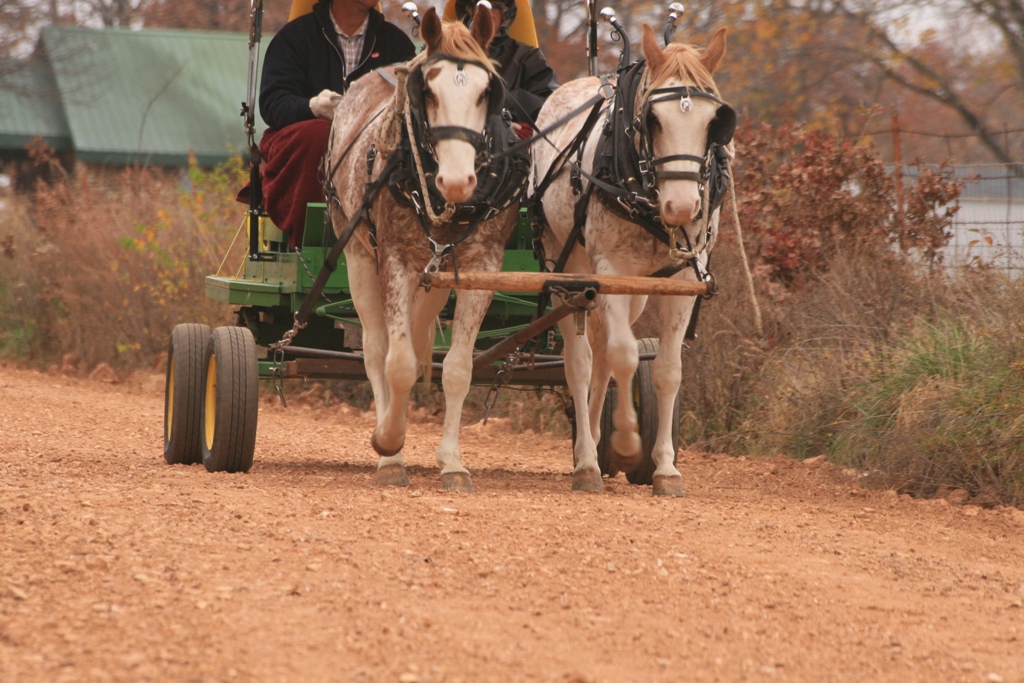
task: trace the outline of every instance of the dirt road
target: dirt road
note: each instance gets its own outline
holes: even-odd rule
[[[115,385],[0,367],[0,681],[336,681],[413,683],[503,681],[607,682],[656,681],[915,681],[1024,682],[1024,511],[986,510],[860,489],[854,480],[829,467],[812,468],[783,458],[743,459],[691,452],[679,455],[689,497],[663,501],[617,477],[598,495],[570,493],[571,457],[567,440],[510,431],[503,423],[464,429],[464,460],[474,474],[476,495],[442,494],[432,455],[441,431],[435,422],[416,422],[406,443],[413,485],[401,490],[374,487],[369,415],[353,410],[261,405],[255,467],[246,475],[209,474],[200,466],[167,466],[162,459],[162,376],[145,376]]]

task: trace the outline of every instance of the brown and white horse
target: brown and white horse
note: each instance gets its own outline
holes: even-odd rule
[[[646,62],[619,77],[615,101],[590,132],[577,163],[582,172],[561,173],[542,194],[542,207],[549,227],[544,230],[543,243],[547,255],[558,255],[571,237],[575,217],[582,217],[583,243],[575,245],[564,268],[567,272],[643,276],[668,272],[672,278],[706,279],[707,258],[717,231],[717,212],[708,217],[707,171],[712,144],[729,145],[736,114],[720,99],[712,75],[725,53],[725,29],[718,30],[705,51],[675,43],[661,50],[651,28],[645,24],[642,45]],[[566,375],[576,406],[577,439],[574,448],[574,490],[600,491],[602,487],[596,444],[600,439],[600,417],[609,380],[614,376],[621,397],[627,397],[639,362],[638,349],[631,327],[647,304],[647,295],[599,295],[585,335],[578,337],[570,320],[560,323],[565,341]],[[675,465],[671,420],[681,381],[681,347],[695,301],[694,297],[660,297],[660,349],[653,363],[654,386],[658,401],[658,431],[652,451],[655,495],[684,496],[682,477]],[[612,419],[614,427],[610,442],[621,470],[637,465],[641,447],[635,408],[631,400],[619,400]],[[539,116],[538,127],[544,129],[594,95],[601,85],[597,78],[584,78],[563,85],[548,99]],[[584,114],[550,135],[555,145],[538,145],[534,152],[534,183],[541,182],[560,154],[582,130]],[[641,161],[630,168],[612,168],[619,156]],[[630,94],[624,80],[629,73],[636,73]],[[617,108],[625,113],[618,119],[609,119]],[[589,200],[585,187],[592,184]]]
[[[401,451],[405,442],[410,391],[422,372],[428,372],[434,337],[434,320],[449,299],[450,289],[421,289],[420,280],[427,267],[471,271],[500,271],[504,247],[516,221],[519,193],[505,193],[502,204],[474,219],[457,223],[461,210],[479,198],[490,178],[478,178],[478,169],[488,165],[486,146],[495,136],[494,112],[500,109],[504,88],[486,52],[494,32],[490,12],[480,7],[469,30],[460,23],[442,23],[433,8],[424,13],[420,30],[427,49],[406,66],[407,77],[397,91],[386,74],[371,73],[355,82],[336,108],[328,166],[341,210],[333,212],[335,231],[340,234],[349,219],[361,209],[366,182],[378,179],[394,153],[406,155],[390,186],[383,185],[345,250],[351,294],[363,328],[364,362],[376,403],[377,423],[370,442],[380,456],[376,477],[382,485],[404,486],[409,484]],[[462,465],[458,442],[461,412],[471,381],[473,344],[493,293],[485,291],[463,291],[457,297],[450,348],[443,362],[442,380],[446,403],[443,436],[436,454],[444,490],[473,491],[470,473]],[[405,127],[403,135],[411,144],[392,150],[381,144],[392,124]],[[520,186],[524,184],[530,165],[524,160]]]

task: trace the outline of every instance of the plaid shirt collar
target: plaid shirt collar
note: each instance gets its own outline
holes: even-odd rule
[[[359,66],[360,58],[363,49],[369,20],[369,13],[361,24],[351,36],[347,35],[340,29],[332,15],[331,20],[342,49],[346,78]]]

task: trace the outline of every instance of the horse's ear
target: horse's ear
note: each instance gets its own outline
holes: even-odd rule
[[[440,44],[442,33],[442,24],[435,8],[431,6],[424,14],[421,20],[420,34],[426,45],[428,55],[434,53]]]
[[[641,41],[642,50],[648,64],[648,69],[650,73],[656,72],[667,60],[662,49],[658,44],[657,39],[653,30],[648,24],[644,23],[643,28],[642,43]]]
[[[495,29],[492,14],[490,8],[484,4],[478,4],[473,17],[471,34],[474,39],[486,53],[495,33]]]
[[[707,69],[709,73],[713,73],[726,53],[726,28],[722,27],[716,32],[709,45],[701,57],[701,61]]]

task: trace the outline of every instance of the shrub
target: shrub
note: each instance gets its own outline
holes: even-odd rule
[[[44,364],[55,362],[65,353],[76,353],[87,366],[104,361],[125,369],[151,364],[155,355],[165,349],[170,329],[179,322],[192,321],[214,323],[227,315],[222,305],[206,300],[204,278],[222,264],[244,213],[232,199],[244,180],[244,168],[239,160],[205,171],[192,164],[184,176],[180,171],[149,168],[108,169],[82,166],[69,173],[62,172],[53,155],[37,151],[38,162],[54,170],[39,177],[33,196],[12,198],[1,237],[9,251],[20,254],[19,266],[6,273],[2,281],[5,305],[0,310],[0,327],[10,331],[0,338],[0,353]],[[232,262],[241,257],[242,251],[232,253]]]
[[[820,131],[806,131],[791,124],[775,129],[767,125],[743,132],[736,172],[741,184],[740,219],[750,238],[749,248],[770,281],[796,290],[814,281],[814,276],[825,271],[839,252],[866,252],[880,258],[893,256],[895,246],[904,254],[914,252],[930,262],[938,258],[938,251],[951,238],[950,227],[961,185],[951,180],[949,170],[943,167],[936,171],[918,166],[918,181],[897,197],[893,180],[872,148],[840,141]]]

